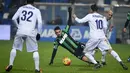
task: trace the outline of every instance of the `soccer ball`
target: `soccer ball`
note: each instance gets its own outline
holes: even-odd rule
[[[71,63],[71,59],[67,57],[63,58],[63,63],[65,66],[69,66]]]

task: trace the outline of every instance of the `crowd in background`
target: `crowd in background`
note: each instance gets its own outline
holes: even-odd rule
[[[16,12],[18,8],[26,3],[26,0],[0,0],[0,24],[7,24],[11,22],[10,20],[15,12]],[[105,4],[110,4],[111,2],[112,1],[118,1],[118,3],[122,2],[123,3],[129,4],[130,2],[130,0],[73,0],[71,1],[75,1],[77,3],[88,3],[95,2],[95,3],[99,1],[100,3],[100,1],[104,1]],[[55,24],[59,25],[64,24],[63,21],[62,17],[60,15],[56,15],[55,19],[48,21],[46,21],[46,24]],[[37,2],[41,2],[54,3],[69,3],[71,0],[34,0]],[[9,15],[7,19],[5,18],[4,17],[5,12],[6,13],[10,13],[7,15]]]
[[[12,20],[11,19],[12,17],[19,7],[25,4],[26,4],[26,0],[0,0],[0,25],[3,24],[1,25],[6,24],[12,24]],[[41,11],[43,16],[41,17],[45,17],[42,19],[46,21],[43,22],[47,25],[64,25],[68,22],[66,21],[67,15],[66,16],[65,11],[61,11],[61,12],[58,11],[56,9],[57,12],[55,12],[53,12],[57,14],[54,15],[56,16],[52,16],[51,13],[54,13],[52,12],[50,8],[50,11],[48,7],[46,10],[46,13],[45,10]],[[93,2],[98,3],[101,4],[99,3],[110,4],[114,3],[121,4],[130,4],[130,0],[75,0],[76,4],[77,3],[78,3],[82,4],[81,3],[86,4],[95,3]],[[117,30],[118,29],[124,25],[126,19],[122,19],[127,17],[125,16],[128,14],[121,12],[124,10],[120,11],[118,11],[115,7],[115,12],[114,12],[115,14],[114,15],[116,19],[113,21],[117,22],[113,24],[118,24],[120,23],[120,27],[118,28],[117,26]],[[70,0],[35,0],[36,2],[51,3],[70,3]],[[76,14],[80,17],[84,16],[84,14],[88,12],[86,8],[84,7],[85,8],[81,7],[83,8],[76,8],[79,9],[80,15]],[[16,30],[18,30],[15,27],[15,25],[11,25],[11,35],[14,35]],[[81,25],[85,25],[89,23],[83,23],[85,24],[79,24]],[[124,37],[124,33],[122,33],[123,39]],[[74,25],[76,25],[76,23],[71,24]],[[121,20],[122,22],[121,24],[120,22]],[[120,30],[119,33],[116,34],[120,34]],[[77,13],[79,12],[77,11],[76,11]],[[73,1],[75,1],[73,0],[71,0]],[[59,12],[58,14],[57,11],[58,12]],[[120,16],[120,15],[121,13],[121,16]],[[118,19],[119,17],[120,19]],[[84,10],[86,11],[83,11]],[[7,16],[9,17],[6,17]],[[121,18],[120,18],[121,17],[123,17]],[[117,20],[119,21],[116,21]]]

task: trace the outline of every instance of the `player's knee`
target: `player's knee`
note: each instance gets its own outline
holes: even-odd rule
[[[102,55],[106,55],[107,51],[102,51]]]
[[[108,52],[109,53],[111,54],[112,49],[109,49]]]
[[[11,52],[16,53],[16,49],[12,49]]]
[[[11,52],[12,53],[16,53],[16,49],[12,49]]]
[[[38,52],[34,52],[33,55],[34,60],[35,59],[39,59],[39,53]]]
[[[84,61],[88,61],[87,57],[85,56],[83,56],[82,59]]]

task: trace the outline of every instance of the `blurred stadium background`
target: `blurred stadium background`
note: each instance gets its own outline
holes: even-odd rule
[[[67,11],[68,7],[71,6],[70,0],[34,0],[36,1],[35,3],[36,7],[40,9],[42,14],[42,18],[44,23],[43,30],[42,39],[41,37],[41,42],[39,42],[39,51],[41,59],[40,60],[41,64],[40,64],[43,69],[44,69],[44,73],[60,73],[58,72],[65,73],[86,73],[87,70],[88,72],[89,73],[129,73],[130,71],[123,71],[116,61],[111,58],[110,55],[107,55],[107,62],[111,65],[109,65],[98,71],[94,71],[89,68],[91,67],[87,67],[83,65],[86,64],[78,60],[69,53],[64,50],[65,49],[61,49],[58,51],[62,51],[65,53],[59,52],[58,53],[57,58],[54,60],[56,61],[54,66],[48,66],[49,61],[51,56],[53,45],[52,41],[53,41],[55,37],[53,29],[56,25],[58,25],[62,28],[64,28],[67,23],[68,14]],[[130,24],[127,31],[127,33],[122,32],[127,16],[127,14],[130,9],[130,0],[75,0],[75,3],[73,7],[74,8],[73,12],[80,18],[84,17],[88,12],[89,14],[89,8],[91,4],[96,3],[99,5],[99,13],[105,15],[104,12],[110,9],[114,12],[113,17],[109,23],[114,25],[114,27],[111,34],[109,35],[109,39],[110,43],[115,44],[111,46],[119,53],[119,54],[125,63],[126,63],[127,59],[130,54],[129,55],[130,49],[130,45],[126,45],[130,43]],[[14,14],[20,6],[24,5],[26,0],[0,0],[0,49],[0,72],[4,73],[4,69],[7,64],[8,64],[9,56],[9,52],[10,52],[13,41],[12,40],[14,37],[16,33],[17,27],[12,23],[11,19]],[[33,65],[32,54],[27,54],[25,49],[22,53],[18,52],[19,54],[15,63],[15,65],[13,73],[32,73],[33,69]],[[87,42],[88,36],[89,26],[88,28],[87,23],[81,24],[79,24],[75,22],[73,22],[70,32],[71,36],[76,40],[83,42]],[[73,65],[70,67],[64,67],[61,61],[62,61],[63,56],[68,56],[71,58]],[[96,56],[100,59],[101,53],[100,55],[100,51]],[[129,67],[130,67],[130,63],[125,64]],[[8,41],[3,41],[3,40],[7,40]],[[22,60],[22,63],[18,63],[21,62]]]
[[[91,4],[96,3],[100,6],[99,11],[102,14],[104,14],[104,11],[111,9],[113,12],[114,13],[113,16],[112,21],[111,19],[110,24],[113,24],[115,28],[112,38],[112,42],[110,43],[130,43],[129,41],[130,37],[130,27],[128,28],[128,32],[123,34],[122,29],[124,26],[126,20],[127,12],[129,11],[130,7],[129,2],[130,4],[130,0],[75,0],[75,3],[73,7],[75,9],[73,10],[76,15],[81,18],[85,16],[89,11],[89,8]],[[44,28],[48,28],[45,30],[49,31],[51,29],[47,27],[49,26],[61,25],[63,26],[67,24],[67,18],[68,16],[67,11],[67,7],[71,6],[70,2],[72,1],[70,0],[34,0],[36,1],[35,3],[36,7],[37,7],[41,10],[42,14],[43,21],[45,26],[48,26]],[[13,38],[15,34],[16,30],[16,28],[14,24],[12,23],[11,19],[14,14],[20,6],[24,5],[26,0],[0,0],[0,28],[4,28],[2,29],[0,29],[0,35],[4,33],[6,34],[2,37],[1,35],[0,40],[8,40]],[[75,38],[82,41],[85,38],[82,36],[86,36],[89,34],[82,35],[84,34],[83,31],[85,31],[78,28],[80,30],[75,31],[74,33],[72,32],[73,37],[77,37]],[[86,26],[87,23],[83,24],[78,24],[74,22],[72,26],[77,26],[82,28],[82,27]],[[50,35],[44,34],[43,37],[49,37],[49,39],[51,39],[50,37],[54,37],[54,36],[53,32],[50,32]],[[81,35],[75,35],[75,33],[81,33]],[[6,28],[6,29],[4,32],[3,29]],[[9,27],[10,25],[10,29]],[[12,32],[9,32],[10,31]]]

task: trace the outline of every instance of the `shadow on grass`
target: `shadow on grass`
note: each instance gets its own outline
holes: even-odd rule
[[[27,69],[13,69],[9,72],[4,71],[6,72],[0,72],[3,73],[34,73],[35,71]]]
[[[91,64],[91,65],[85,64],[85,65],[77,65],[75,64],[75,65],[72,65],[72,67],[75,67],[78,68],[78,71],[92,71],[93,72],[93,71],[97,71],[101,69],[94,69],[94,65]],[[79,67],[79,68],[78,67]]]
[[[63,64],[64,65],[60,64],[54,64],[52,65],[47,65],[50,67],[93,67],[93,65],[90,65],[84,64],[85,65],[81,64],[83,65],[75,64],[71,64],[70,66],[66,66]]]

